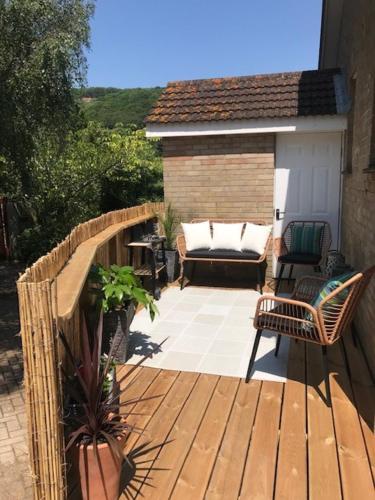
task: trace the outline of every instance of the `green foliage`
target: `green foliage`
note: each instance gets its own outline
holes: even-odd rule
[[[85,49],[89,46],[89,21],[94,9],[92,0],[0,0],[0,195],[8,196],[15,202],[21,215],[20,230],[16,243],[17,257],[29,263],[48,251],[68,234],[74,225],[107,211],[159,199],[162,195],[162,172],[158,140],[146,140],[144,130],[137,130],[161,89],[136,89],[119,93],[114,89],[95,89],[89,90],[97,100],[88,105],[87,112],[97,119],[111,124],[111,130],[97,123],[88,123],[77,100],[84,92],[73,87],[83,87],[86,71]],[[94,103],[108,98],[119,111],[110,119],[97,117]],[[123,118],[125,123],[134,122],[133,126],[116,125]]]
[[[106,312],[124,307],[127,303],[132,302],[143,305],[149,312],[152,321],[158,311],[153,298],[142,286],[132,267],[128,266],[121,267],[117,265],[112,265],[108,268],[101,265],[97,265],[91,270],[90,281],[100,285],[100,298],[102,309]]]
[[[31,262],[48,251],[66,236],[73,226],[109,210],[131,206],[150,200],[160,199],[162,192],[162,168],[157,141],[146,139],[144,131],[120,127],[110,130],[96,123],[89,123],[87,127],[68,133],[63,150],[57,140],[48,137],[41,141],[30,165],[32,174],[30,195],[26,196],[22,195],[18,198],[25,217],[24,224],[25,228],[18,238],[18,257]]]
[[[118,123],[122,123],[125,125],[134,124],[138,127],[143,127],[145,118],[160,95],[163,89],[159,87],[153,88],[116,89],[112,88],[92,88],[77,90],[75,94],[81,98],[82,108],[87,119],[100,122],[106,126],[112,128]]]
[[[82,85],[85,76],[86,62],[83,49],[89,45],[89,19],[93,12],[93,2],[86,0],[0,0],[0,107],[1,111],[0,126],[0,154],[13,169],[20,183],[24,194],[30,194],[33,173],[30,169],[30,161],[41,137],[47,132],[60,140],[64,138],[67,131],[79,123],[78,109],[72,91],[73,85]]]
[[[177,213],[169,202],[165,211],[165,214],[160,216],[160,222],[162,226],[164,235],[166,236],[166,241],[165,245],[167,250],[173,250],[176,245],[176,235],[178,224],[180,223],[180,219],[177,214]]]

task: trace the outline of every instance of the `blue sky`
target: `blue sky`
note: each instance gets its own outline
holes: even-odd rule
[[[92,22],[92,42],[88,57],[89,68],[87,77],[89,86],[140,87],[163,86],[169,81],[174,80],[245,75],[317,68],[318,58],[321,11],[321,0],[97,0],[95,16]]]

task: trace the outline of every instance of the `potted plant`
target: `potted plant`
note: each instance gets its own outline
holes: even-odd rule
[[[177,229],[180,219],[177,215],[175,210],[169,202],[166,208],[164,215],[160,215],[159,219],[165,239],[165,250],[167,265],[167,274],[169,282],[173,282],[176,278],[178,274],[178,253],[176,249],[176,233]]]
[[[114,360],[116,353],[116,347],[113,343],[107,357],[103,358],[100,354],[101,350],[103,326],[103,314],[101,310],[97,327],[90,339],[84,317],[80,334],[81,342],[81,362],[76,362],[64,333],[60,331],[60,337],[67,353],[67,357],[72,366],[75,383],[70,383],[72,377],[67,377],[68,381],[65,385],[70,396],[75,401],[76,411],[70,415],[68,423],[70,430],[66,451],[73,449],[76,453],[82,496],[84,500],[117,500],[119,496],[119,487],[122,464],[124,459],[123,448],[127,436],[134,428],[126,422],[126,418],[131,413],[122,414],[120,410],[126,408],[145,400],[140,398],[127,401],[121,397],[126,391],[126,380],[131,374],[144,360],[155,352],[160,346],[144,357],[117,381],[118,391],[111,390],[115,373]]]
[[[92,270],[90,277],[94,288],[99,297],[99,304],[104,312],[104,334],[102,350],[103,353],[108,353],[111,345],[115,344],[116,350],[115,361],[122,363],[126,362],[128,338],[130,326],[135,314],[136,308],[141,303],[149,312],[151,320],[153,321],[158,311],[154,302],[154,298],[143,288],[139,279],[134,273],[134,269],[130,266],[124,266],[112,265],[108,268],[101,265],[96,265]]]

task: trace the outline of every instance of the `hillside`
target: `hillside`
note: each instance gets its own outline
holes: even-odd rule
[[[149,88],[119,89],[108,87],[91,87],[76,90],[76,95],[80,100],[84,110],[86,117],[90,120],[98,121],[109,127],[113,127],[117,123],[122,122],[124,125],[135,124],[142,127],[144,119],[159,96],[163,89],[159,87]]]

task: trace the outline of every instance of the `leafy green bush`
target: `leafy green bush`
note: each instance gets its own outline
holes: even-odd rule
[[[111,265],[108,269],[102,265],[93,266],[90,275],[90,281],[100,286],[99,291],[99,299],[104,312],[123,308],[127,303],[132,302],[143,305],[149,312],[151,319],[154,320],[155,315],[159,312],[154,302],[154,298],[143,288],[138,278],[134,273],[133,267],[129,266],[125,266],[121,267],[117,265]]]
[[[46,138],[40,142],[30,165],[32,183],[30,194],[26,196],[21,192],[16,200],[23,215],[23,230],[17,240],[18,258],[31,262],[48,251],[66,236],[72,228],[79,223],[113,209],[124,208],[148,201],[156,201],[162,198],[162,165],[157,141],[146,139],[144,130],[119,126],[111,131],[97,123],[91,122],[86,127],[68,134],[63,148],[52,138]]]

